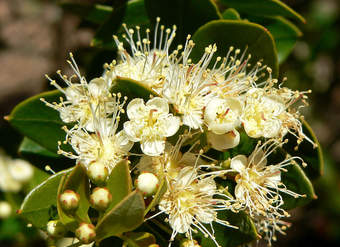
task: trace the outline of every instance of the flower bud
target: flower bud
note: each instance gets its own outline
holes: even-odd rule
[[[12,212],[12,208],[10,204],[8,202],[4,201],[0,201],[0,219],[4,219],[8,218],[11,214]]]
[[[85,223],[81,223],[77,229],[76,228],[75,234],[76,236],[82,243],[87,244],[88,244],[94,241],[96,236],[95,227],[94,225]]]
[[[107,167],[103,164],[99,162],[94,162],[88,167],[87,174],[91,181],[95,184],[99,186],[102,185],[104,185],[108,176],[108,171]]]
[[[183,240],[185,241],[181,242],[180,247],[201,247],[201,244],[200,246],[196,240],[185,239],[187,240]]]
[[[79,194],[71,190],[66,190],[59,196],[59,200],[61,204],[61,207],[66,211],[74,211],[78,208],[79,204],[80,197]]]
[[[58,220],[52,220],[47,223],[47,231],[48,235],[55,238],[59,238],[63,237],[66,232],[66,229],[64,225]]]
[[[142,192],[145,196],[149,196],[153,195],[156,191],[158,186],[159,181],[157,177],[153,174],[148,172],[146,172],[139,175],[136,181],[137,185],[137,189]]]
[[[104,188],[96,187],[90,196],[90,202],[93,208],[102,211],[106,210],[112,200],[112,196],[108,189],[106,188]]]

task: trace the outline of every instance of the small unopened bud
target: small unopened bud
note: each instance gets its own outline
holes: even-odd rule
[[[81,223],[79,227],[76,229],[75,234],[79,241],[85,244],[88,244],[94,241],[96,236],[95,227],[94,225],[85,223]]]
[[[96,187],[90,196],[90,202],[93,208],[103,211],[107,209],[112,200],[112,196],[108,189],[106,188],[104,188]]]
[[[47,231],[48,235],[55,238],[59,238],[63,237],[66,232],[66,229],[64,225],[58,220],[52,220],[47,223]]]
[[[12,213],[12,209],[11,205],[7,202],[5,201],[1,201],[0,204],[0,219],[4,219],[8,218],[11,214]]]
[[[187,240],[183,240],[185,241],[181,242],[180,247],[201,247],[201,244],[200,246],[196,240],[185,239]]]
[[[108,170],[106,166],[103,164],[99,162],[94,162],[88,167],[88,171],[87,172],[88,176],[93,183],[99,186],[105,184],[108,174]]]
[[[80,197],[79,194],[71,190],[66,190],[59,196],[59,200],[63,209],[66,211],[74,211],[78,208],[79,204]]]
[[[154,174],[146,172],[139,175],[136,181],[137,185],[137,189],[142,192],[145,196],[149,196],[153,195],[156,191],[158,187],[159,181],[157,177]]]

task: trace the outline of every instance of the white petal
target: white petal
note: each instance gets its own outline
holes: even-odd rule
[[[267,138],[271,138],[279,136],[280,131],[281,127],[281,121],[279,120],[274,120],[270,121],[266,121],[265,125],[263,127],[263,137]]]
[[[144,100],[140,98],[136,98],[132,100],[131,100],[128,105],[127,108],[127,114],[129,119],[134,119],[139,118],[145,116],[146,108],[144,104]]]
[[[176,134],[180,126],[180,118],[176,116],[170,116],[163,120],[164,122],[165,133],[165,137],[169,137],[174,135],[175,134]]]
[[[208,141],[212,146],[215,149],[219,151],[223,151],[227,149],[229,149],[235,147],[239,144],[240,140],[240,136],[238,131],[234,130],[232,131],[222,135],[218,135],[214,133],[209,131],[207,134]]]
[[[123,126],[124,126],[124,130],[129,139],[134,142],[140,141],[141,139],[138,132],[139,130],[135,124],[131,121],[126,121],[128,122],[125,122]]]
[[[151,99],[145,104],[149,107],[153,109],[155,109],[159,111],[159,113],[165,113],[165,114],[169,113],[169,106],[167,100],[163,98],[157,97],[155,97]]]
[[[152,156],[157,156],[163,153],[165,148],[165,140],[155,140],[151,141],[145,141],[141,142],[141,148],[144,154]]]
[[[91,80],[88,85],[88,89],[90,94],[94,97],[100,97],[104,96],[106,92],[109,93],[106,90],[106,81],[102,78],[96,78],[92,80]]]
[[[221,99],[217,98],[214,98],[210,100],[206,107],[204,114],[204,118],[207,123],[213,122],[216,118],[216,114],[218,113],[220,107],[223,107],[224,109],[224,105],[225,101]]]
[[[267,159],[263,156],[265,156],[264,152],[262,150],[258,150],[255,154],[254,151],[248,158],[248,162],[253,164],[257,167],[260,168],[266,166],[267,162]]]
[[[244,186],[243,188],[242,184],[237,184],[235,188],[235,195],[236,199],[238,199],[242,201],[246,200],[245,199],[244,197],[245,191]]]
[[[231,159],[231,162],[230,167],[236,171],[240,173],[241,173],[246,169],[248,160],[246,156],[244,155],[238,155]]]
[[[121,132],[120,130],[120,132],[116,134],[117,141],[121,149],[126,152],[130,151],[130,150],[132,147],[134,143],[131,141],[130,140],[128,136],[127,135],[123,129]]]
[[[192,167],[184,167],[180,172],[176,178],[177,182],[177,186],[181,186],[186,187],[184,186],[190,185],[195,178],[197,174],[194,168]]]

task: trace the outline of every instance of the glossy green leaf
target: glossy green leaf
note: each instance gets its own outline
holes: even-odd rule
[[[48,150],[37,143],[26,137],[24,137],[24,138],[20,145],[18,150],[19,154],[35,166],[44,169],[46,165],[49,165],[54,171],[58,171],[74,166],[74,161],[63,156],[57,154]]]
[[[196,44],[191,54],[194,61],[198,61],[204,53],[204,48],[211,44],[217,44],[217,52],[215,53],[215,57],[219,56],[224,57],[229,49],[230,45],[243,51],[247,48],[247,53],[251,54],[252,56],[249,62],[253,65],[260,60],[271,68],[273,77],[278,77],[278,61],[274,39],[267,29],[259,25],[245,21],[229,20],[220,20],[216,21],[212,21],[199,28],[193,36],[192,38]]]
[[[222,14],[223,19],[232,20],[239,20],[241,19],[239,14],[236,10],[232,8],[229,8],[225,10]]]
[[[298,156],[302,158],[307,165],[304,171],[310,179],[315,179],[323,175],[324,165],[324,161],[322,149],[320,144],[313,131],[307,122],[303,120],[303,133],[315,143],[315,146],[307,140],[304,141],[298,145],[298,149],[296,151],[295,149],[297,145],[296,138],[292,135],[287,135],[288,140],[289,140],[287,144],[283,147],[290,155],[294,156]]]
[[[166,180],[163,178],[162,178],[156,193],[155,194],[152,200],[148,206],[147,207],[144,214],[145,215],[157,205],[160,201],[162,197],[166,192],[167,191],[167,187]]]
[[[64,211],[61,206],[59,201],[59,199],[57,203],[58,213],[61,221],[68,229],[73,230],[77,227],[77,223],[86,222],[91,224],[88,214],[88,210],[90,206],[89,199],[89,180],[87,176],[85,167],[79,163],[73,170],[70,174],[64,177],[59,186],[58,191],[58,199],[60,194],[67,190],[72,190],[78,193],[80,196],[79,206],[75,213],[71,215]]]
[[[142,98],[147,101],[150,97],[150,95],[157,96],[157,94],[150,89],[141,82],[127,78],[122,77],[118,77],[115,81],[111,91],[116,93],[120,92],[123,96],[127,96],[130,100],[134,98]]]
[[[50,174],[36,167],[33,167],[33,176],[29,181],[23,188],[26,193],[28,193],[44,181],[50,177]]]
[[[124,235],[123,239],[124,237],[126,244],[127,242],[128,247],[148,247],[151,245],[156,243],[156,239],[155,238],[151,233],[145,232],[129,232],[125,234]]]
[[[145,27],[149,27],[150,22],[149,21],[144,3],[144,0],[130,0],[132,1],[128,1],[126,13],[123,19],[123,23],[125,23],[129,26],[133,27],[136,26]]]
[[[276,44],[278,54],[278,58],[280,65],[286,59],[293,49],[295,45],[298,38],[302,36],[302,33],[294,24],[287,20],[281,17],[278,17],[271,19],[267,25],[265,25],[273,36]]]
[[[286,186],[290,190],[303,196],[304,197],[295,198],[286,194],[282,194],[284,202],[283,208],[289,210],[301,206],[305,205],[317,197],[315,194],[313,186],[311,182],[306,175],[301,167],[297,164],[293,164],[285,168],[287,172],[282,173],[282,181]]]
[[[278,0],[255,0],[257,1],[251,0],[220,0],[221,3],[223,3],[229,7],[235,8],[237,11],[251,15],[262,16],[282,16],[286,17],[293,18],[302,22],[305,23],[305,19],[299,14],[282,2]]]
[[[112,196],[112,201],[107,210],[108,211],[111,209],[126,197],[132,190],[132,182],[130,174],[129,165],[129,161],[125,160],[124,160],[116,164],[116,165],[111,172],[111,173],[108,178],[106,187],[108,188]]]
[[[101,240],[108,237],[112,236],[116,236],[122,233],[133,230],[143,223],[144,217],[144,213],[145,207],[143,198],[141,194],[135,191],[131,193],[113,208],[108,212],[105,215],[98,223],[96,227],[97,240]]]
[[[113,10],[114,9],[110,6],[98,4],[78,3],[76,3],[68,1],[61,1],[60,4],[63,9],[72,13],[80,16],[86,20],[94,23],[101,24],[105,22],[111,14]]]
[[[115,45],[112,36],[114,34],[116,34],[121,25],[123,21],[123,18],[126,12],[127,4],[127,0],[118,0],[113,2],[113,10],[109,17],[106,20],[99,28],[96,33],[91,43],[92,46],[100,47],[101,48],[114,49]]]
[[[234,247],[242,245],[250,242],[257,239],[258,236],[253,222],[244,212],[234,213],[230,211],[224,211],[219,213],[219,218],[228,221],[232,225],[238,227],[240,229],[235,229],[228,227],[215,223],[213,225],[215,232],[216,241],[218,242],[220,246],[227,247]],[[212,247],[216,246],[214,242],[209,238],[204,238],[200,233],[200,242],[201,246]]]
[[[184,42],[188,34],[192,34],[202,25],[212,20],[220,19],[221,15],[218,11],[216,6],[212,0],[188,0],[184,1],[180,0],[145,0],[145,4],[147,12],[151,21],[155,21],[157,17],[161,17],[161,23],[169,27],[175,24],[179,27],[176,33],[177,38],[176,40],[180,43]]]
[[[62,93],[56,90],[52,90],[54,91],[45,92],[38,95],[32,97],[22,102],[15,107],[8,118],[10,124],[25,136],[26,136],[43,147],[52,152],[55,153],[57,152],[57,142],[65,139],[65,132],[61,128],[65,125],[59,117],[59,113],[55,110],[47,106],[39,100],[44,97],[46,101],[51,102],[58,102],[59,98],[63,96]]]
[[[50,177],[31,191],[25,198],[22,204],[19,212],[21,217],[25,218],[29,222],[36,227],[40,228],[44,228],[49,220],[54,217],[53,211],[56,211],[57,201],[57,194],[58,186],[63,176],[71,171],[70,169],[59,172]]]

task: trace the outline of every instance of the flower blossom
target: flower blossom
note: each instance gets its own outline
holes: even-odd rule
[[[162,98],[156,97],[151,99],[145,104],[144,103],[143,99],[138,98],[131,100],[127,107],[127,114],[130,121],[124,122],[124,130],[131,141],[136,142],[140,142],[143,153],[152,156],[157,156],[164,152],[166,138],[174,135],[178,130],[180,126],[180,118],[169,113],[169,106],[166,100]]]

